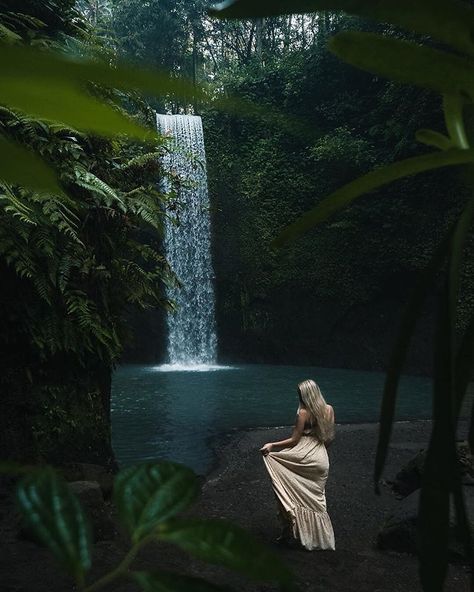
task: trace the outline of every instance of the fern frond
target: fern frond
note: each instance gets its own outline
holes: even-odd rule
[[[110,206],[118,203],[124,212],[125,210],[125,205],[122,199],[114,189],[113,189],[106,183],[91,172],[78,167],[75,171],[75,183],[79,186],[106,199],[106,204]]]
[[[160,157],[160,152],[149,152],[151,153],[146,153],[135,157],[131,159],[127,162],[120,166],[121,170],[127,170],[133,168],[139,168],[144,167],[150,163],[154,163],[158,161]]]

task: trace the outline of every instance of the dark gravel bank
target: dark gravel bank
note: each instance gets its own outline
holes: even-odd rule
[[[269,479],[258,450],[264,442],[281,439],[291,428],[256,429],[238,432],[214,442],[218,461],[215,468],[206,478],[200,500],[190,513],[202,517],[216,517],[228,519],[248,529],[260,540],[269,544],[293,568],[302,591],[349,592],[415,592],[420,590],[416,559],[410,555],[377,551],[374,545],[378,530],[385,519],[400,503],[386,486],[381,497],[373,492],[372,477],[377,431],[376,424],[338,425],[336,440],[330,449],[331,468],[327,488],[328,509],[333,523],[336,539],[336,552],[311,552],[281,548],[273,543],[279,532],[276,507]],[[17,541],[8,527],[8,503],[3,501],[3,518],[0,522],[0,591],[5,592],[61,592],[74,589],[68,579],[59,572],[47,552],[28,541]],[[192,560],[172,547],[157,545],[143,550],[133,565],[135,569],[169,568],[185,573],[202,576],[240,591],[273,591],[269,585],[257,585],[224,570]],[[393,479],[399,468],[427,443],[431,426],[427,421],[396,423],[390,454],[385,472],[385,479]],[[96,543],[93,579],[116,566],[127,548],[125,539],[120,536],[113,540]],[[451,566],[446,591],[461,592],[468,591],[468,577],[464,566]],[[124,592],[137,590],[135,584],[125,581],[103,589]]]

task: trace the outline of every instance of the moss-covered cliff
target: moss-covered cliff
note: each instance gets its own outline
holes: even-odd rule
[[[400,88],[343,65],[321,49],[295,55],[262,68],[254,64],[232,79],[227,90],[262,106],[264,111],[279,110],[283,115],[278,126],[273,118],[257,117],[245,119],[210,111],[203,112],[213,219],[219,341],[221,359],[228,361],[268,362],[361,368],[383,368],[397,327],[402,306],[440,236],[458,210],[463,189],[457,170],[423,175],[400,182],[357,201],[355,205],[289,247],[274,252],[270,243],[280,229],[337,187],[381,164],[421,152],[414,142],[415,130],[424,126],[442,127],[439,102],[427,92]],[[409,358],[408,369],[413,372],[429,372],[431,365],[431,312],[428,306]]]

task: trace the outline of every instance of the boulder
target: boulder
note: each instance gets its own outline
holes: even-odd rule
[[[93,529],[94,541],[110,540],[114,538],[117,533],[111,517],[110,511],[104,501],[102,491],[98,483],[94,481],[74,481],[69,484],[72,491],[77,496],[89,519]]]
[[[409,496],[413,492],[421,487],[421,481],[426,455],[426,450],[420,450],[397,474],[392,485],[393,490],[398,496],[403,497]]]
[[[421,487],[421,482],[426,455],[426,451],[422,449],[400,470],[392,484],[393,491],[400,497],[406,497]],[[459,441],[457,444],[457,453],[459,466],[461,470],[464,485],[474,485],[474,469],[471,452],[467,441]]]
[[[419,499],[419,491],[415,491],[400,501],[400,506],[396,512],[389,517],[383,525],[377,537],[377,547],[382,550],[387,550],[410,553],[416,553],[417,549],[417,518]]]
[[[401,500],[399,509],[387,519],[377,537],[377,547],[382,550],[388,550],[415,554],[417,550],[417,518],[420,492],[418,490]],[[458,532],[454,504],[451,503],[450,515],[449,542],[450,559],[454,561],[463,560],[465,553]],[[468,518],[470,519],[471,531],[474,536],[474,489],[466,485],[463,490]]]

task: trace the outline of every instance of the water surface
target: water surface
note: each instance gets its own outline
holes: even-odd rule
[[[113,381],[112,413],[113,445],[119,464],[123,466],[140,461],[162,458],[184,463],[202,475],[209,470],[213,461],[209,438],[239,428],[288,425],[293,423],[298,403],[296,391],[297,383],[307,378],[313,378],[319,383],[327,401],[335,407],[336,422],[377,422],[384,377],[383,373],[290,366],[248,365],[225,367],[199,367],[192,372],[173,367],[126,365],[116,370]],[[396,419],[423,419],[431,416],[431,380],[420,377],[403,377],[401,384]]]

